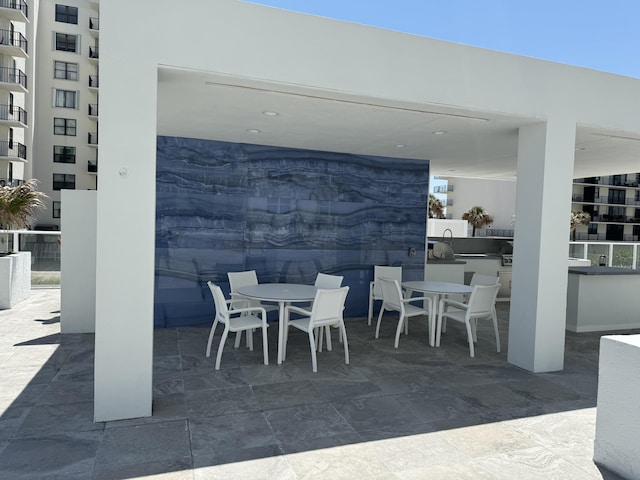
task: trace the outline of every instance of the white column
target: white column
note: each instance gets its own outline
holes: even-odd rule
[[[563,369],[566,313],[567,268],[573,165],[575,149],[575,122],[564,118],[551,119],[546,122],[522,127],[519,132],[516,207],[516,221],[508,351],[508,362],[533,372],[557,371]]]
[[[152,403],[153,329],[154,248],[155,241],[155,182],[157,62],[155,55],[145,56],[145,50],[135,53],[134,47],[143,48],[145,44],[136,42],[117,28],[118,18],[126,10],[121,2],[106,2],[101,8],[101,19],[106,29],[101,30],[100,71],[99,177],[97,215],[95,382],[94,421],[101,421],[150,416]]]

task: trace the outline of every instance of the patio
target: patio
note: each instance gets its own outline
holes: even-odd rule
[[[373,338],[374,329],[363,318],[347,319],[351,365],[343,364],[342,346],[334,339],[334,351],[318,354],[318,374],[312,374],[306,335],[292,331],[286,364],[276,366],[276,326],[269,328],[270,366],[263,366],[259,341],[254,351],[232,349],[232,339],[223,353],[221,371],[213,371],[214,358],[204,357],[208,326],[157,330],[154,339],[154,417],[93,424],[93,335],[59,335],[60,289],[35,289],[29,299],[0,315],[0,479],[108,479],[140,477],[170,479],[244,478],[261,479],[327,478],[406,479],[617,479],[616,475],[598,469],[592,462],[597,384],[599,334],[567,334],[565,371],[534,375],[506,363],[508,303],[498,303],[503,353],[496,354],[490,325],[480,325],[476,358],[469,358],[465,333],[460,325],[450,325],[439,349],[429,348],[424,320],[412,320],[409,336],[402,336],[397,350],[392,347],[397,316],[385,316],[378,341]]]

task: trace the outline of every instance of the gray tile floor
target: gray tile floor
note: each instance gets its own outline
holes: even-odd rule
[[[158,330],[155,334],[153,417],[93,424],[93,335],[59,335],[59,289],[41,289],[11,310],[0,311],[0,479],[122,479],[127,478],[180,479],[515,479],[617,479],[615,475],[598,468],[592,461],[597,387],[598,334],[567,334],[566,370],[560,372],[534,375],[506,363],[508,304],[499,304],[503,354],[496,353],[490,328],[480,327],[476,359],[469,358],[464,332],[460,325],[450,325],[439,349],[429,348],[424,319],[412,319],[409,336],[402,336],[398,350],[393,348],[396,317],[384,317],[380,340],[373,339],[374,328],[363,319],[347,319],[351,364],[345,367],[341,345],[334,341],[334,351],[318,354],[318,373],[313,375],[306,336],[292,332],[286,365],[275,365],[277,327],[270,328],[270,366],[261,365],[260,341],[253,352],[227,344],[220,372],[213,369],[213,359],[204,358],[208,327]]]

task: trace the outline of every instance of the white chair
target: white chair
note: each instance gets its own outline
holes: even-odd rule
[[[389,279],[396,280],[400,283],[402,282],[402,267],[400,266],[396,267],[380,266],[375,265],[374,268],[374,280],[370,284],[368,320],[368,325],[371,325],[373,312],[374,301],[382,300],[382,291],[378,280],[381,276]]]
[[[215,318],[209,335],[206,352],[206,357],[210,356],[211,346],[215,331],[218,323],[223,323],[224,327],[216,358],[215,369],[219,371],[223,349],[229,332],[238,332],[247,331],[249,348],[253,352],[253,337],[250,332],[258,328],[262,328],[263,349],[264,365],[268,365],[268,353],[266,312],[264,308],[260,307],[252,307],[236,309],[228,309],[233,300],[227,301],[220,287],[209,281],[207,283],[212,294],[214,301],[216,312]]]
[[[379,338],[379,332],[381,320],[385,310],[399,312],[399,318],[396,333],[394,347],[398,349],[399,340],[403,325],[405,328],[405,334],[408,334],[408,318],[420,315],[429,315],[429,328],[431,328],[433,309],[433,303],[432,298],[427,296],[408,298],[403,298],[399,281],[398,280],[381,277],[377,279],[382,291],[382,304],[376,327],[375,338]],[[427,306],[427,308],[419,307],[411,304],[418,301],[423,301]]]
[[[227,273],[230,286],[230,292],[231,300],[235,308],[263,307],[267,312],[277,310],[278,310],[278,305],[273,305],[265,304],[257,300],[248,298],[243,296],[237,292],[237,289],[246,286],[257,285],[258,283],[257,275],[255,270],[250,270],[252,271],[230,272]],[[236,334],[234,347],[238,349],[241,339],[241,332]],[[247,346],[249,339],[250,334],[247,334]]]
[[[470,281],[470,286],[481,285],[497,285],[499,282],[499,278],[496,276],[481,274],[474,272]],[[468,302],[470,294],[466,294],[462,296],[463,298],[463,303]],[[446,319],[444,319],[441,328],[442,332],[446,332]],[[494,304],[494,315],[495,313],[495,302]]]
[[[314,286],[320,289],[326,289],[339,288],[342,286],[343,276],[330,275],[318,272]],[[318,351],[322,353],[322,347],[325,331],[326,333],[327,350],[330,351],[332,350],[330,326],[326,325],[324,330],[316,329],[315,333]],[[340,342],[342,338],[340,335]]]
[[[293,327],[303,331],[308,334],[312,360],[312,371],[317,372],[316,344],[314,336],[314,329],[326,326],[337,326],[340,330],[344,350],[345,360],[345,364],[349,364],[349,357],[347,336],[343,316],[344,304],[349,288],[348,286],[336,289],[318,289],[310,311],[294,306],[287,306],[285,309],[285,339],[283,351],[283,359],[286,358],[287,345],[289,328]],[[289,317],[292,312],[305,316],[298,319],[290,320]]]
[[[449,319],[464,323],[466,327],[471,358],[475,356],[474,342],[477,342],[477,321],[481,319],[491,319],[493,324],[495,335],[497,352],[500,353],[500,341],[495,308],[495,303],[500,284],[493,285],[475,285],[467,303],[460,302],[448,299],[441,299],[439,307],[439,311],[436,334],[436,347],[440,346],[440,340],[443,321]]]

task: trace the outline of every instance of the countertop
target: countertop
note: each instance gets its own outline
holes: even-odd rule
[[[591,266],[589,267],[569,267],[568,272],[571,273],[581,275],[640,275],[640,270],[636,270],[629,268],[609,267],[603,266]]]

